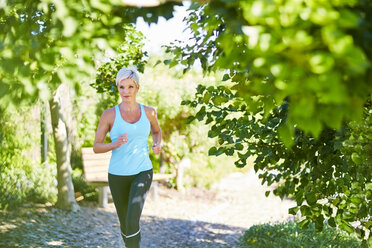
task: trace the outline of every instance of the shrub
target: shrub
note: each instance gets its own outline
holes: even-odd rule
[[[77,168],[72,171],[72,179],[74,187],[75,193],[81,193],[82,196],[84,196],[84,200],[91,201],[98,201],[98,192],[97,192],[95,187],[92,186],[87,184],[87,183],[83,178],[83,174],[81,169]]]
[[[322,232],[316,233],[315,224],[311,224],[307,229],[301,231],[300,225],[296,222],[286,222],[288,223],[271,224],[255,225],[248,229],[240,239],[242,247],[257,248],[270,247],[301,248],[299,247],[308,248],[318,248],[322,247],[327,248],[345,247],[352,248],[361,247],[361,243],[355,238],[345,232],[329,226],[325,226]]]
[[[55,202],[57,192],[56,187],[55,172],[55,166],[37,163],[32,157],[35,150],[35,144],[40,143],[37,136],[38,132],[34,129],[39,126],[33,123],[32,113],[32,109],[23,107],[18,111],[8,111],[0,110],[0,202],[0,209],[12,208],[18,206],[24,202],[30,201],[40,203],[51,202]],[[16,113],[24,113],[21,115]]]

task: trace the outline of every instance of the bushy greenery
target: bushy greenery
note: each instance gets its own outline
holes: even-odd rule
[[[181,3],[170,3],[162,5],[157,8],[149,8],[129,7],[121,1],[84,1],[69,0],[60,2],[20,1],[2,1],[0,8],[0,108],[4,109],[11,105],[18,106],[22,103],[33,104],[39,99],[50,101],[57,88],[63,83],[79,91],[81,81],[88,80],[94,75],[96,63],[103,57],[105,53],[117,49],[123,40],[129,34],[125,24],[135,22],[138,16],[143,16],[146,22],[156,22],[161,15],[168,19],[172,16],[173,6]],[[79,156],[76,151],[74,142],[72,161],[78,164]],[[57,151],[58,155],[64,151]]]
[[[77,168],[72,171],[72,177],[75,193],[80,193],[84,198],[84,200],[91,201],[98,201],[98,193],[95,187],[92,186],[87,184],[83,177],[83,171],[79,168]]]
[[[367,234],[372,230],[371,186],[372,165],[368,159],[370,148],[370,121],[362,120],[364,105],[372,92],[372,49],[371,17],[372,9],[371,1],[261,1],[257,0],[243,1],[230,1],[216,0],[204,5],[192,4],[187,21],[193,37],[188,44],[177,44],[167,48],[174,58],[163,61],[170,66],[183,65],[186,71],[193,66],[195,61],[200,61],[204,73],[224,70],[225,74],[221,79],[225,83],[217,87],[199,85],[195,100],[184,102],[191,107],[198,107],[198,112],[189,119],[205,120],[210,127],[209,136],[218,139],[219,144],[209,150],[209,155],[239,155],[235,165],[243,167],[250,156],[256,156],[255,169],[259,173],[263,183],[281,183],[273,193],[281,197],[290,196],[297,200],[297,207],[291,209],[291,213],[301,212],[303,219],[301,224],[304,228],[312,222],[316,223],[316,229],[321,230],[325,222],[349,232],[356,232],[362,240],[367,238],[372,246],[372,236]]]
[[[287,97],[291,98],[287,121],[285,125],[289,128],[296,127],[316,137],[320,134],[323,128],[330,127],[339,130],[344,120],[356,120],[361,118],[366,97],[372,92],[372,30],[372,5],[370,1],[363,0],[347,1],[264,1],[258,0],[236,1],[215,0],[203,5],[193,3],[190,7],[187,19],[188,28],[193,37],[185,44],[181,43],[168,47],[167,51],[173,55],[172,59],[163,61],[171,66],[184,65],[186,71],[194,65],[195,61],[200,62],[204,72],[225,71],[224,80],[230,79],[238,84],[240,92],[249,108],[253,111],[257,108],[254,98],[262,96],[264,101],[264,110],[266,115],[276,107],[280,106]],[[283,133],[283,136],[290,136],[294,133]]]
[[[208,135],[213,138],[218,138],[218,144],[209,150],[209,155],[239,155],[234,164],[239,167],[244,167],[248,158],[255,156],[254,168],[263,182],[268,184],[279,183],[277,188],[273,190],[274,194],[281,197],[289,196],[295,199],[298,205],[290,210],[291,215],[300,211],[304,219],[299,223],[305,228],[313,221],[316,225],[317,230],[322,230],[325,221],[348,232],[356,232],[362,240],[368,237],[368,232],[371,228],[371,190],[372,165],[369,160],[370,145],[372,141],[371,128],[371,104],[369,100],[365,105],[364,121],[350,125],[345,124],[345,128],[338,130],[327,128],[322,131],[317,139],[299,129],[294,129],[294,145],[289,148],[285,146],[281,140],[280,130],[288,131],[285,124],[287,120],[289,104],[285,103],[265,117],[263,109],[257,112],[251,112],[239,95],[239,91],[235,89],[231,90],[227,87],[207,87],[200,85],[194,101],[184,101],[184,103],[193,106],[201,105],[198,112],[191,119],[205,120],[212,125]],[[258,98],[255,102],[262,105],[262,99]]]
[[[95,72],[95,61],[103,57],[104,53],[117,48],[128,34],[125,24],[136,22],[137,16],[143,16],[144,20],[150,23],[156,22],[161,15],[167,19],[173,16],[173,7],[182,3],[167,3],[155,8],[148,8],[130,7],[118,0],[106,1],[85,1],[69,0],[57,2],[42,2],[38,1],[22,2],[8,0],[1,3],[0,10],[0,45],[0,73],[1,77],[0,86],[0,107],[5,107],[10,104],[19,105],[20,102],[31,102],[37,99],[49,100],[54,91],[62,82],[78,88],[80,81],[89,79]]]
[[[306,230],[302,230],[300,226],[297,222],[286,222],[288,223],[271,224],[255,225],[249,228],[240,239],[242,247],[251,248],[269,248],[273,247],[280,248],[345,248],[343,247],[352,248],[357,248],[362,247],[360,241],[344,232],[328,226],[325,227],[322,232],[316,232],[314,225],[310,225]]]
[[[40,144],[40,139],[36,135],[38,132],[34,129],[40,126],[35,126],[35,122],[30,112],[35,108],[23,107],[17,111],[1,111],[0,126],[0,209],[5,209],[15,207],[27,201],[42,203],[49,202],[53,202],[56,200],[55,173],[55,166],[51,166],[46,164],[41,164],[33,157],[35,150],[35,143]],[[35,152],[40,152],[38,148]]]
[[[354,121],[350,123],[347,127],[345,131],[348,138],[344,141],[342,151],[346,157],[349,163],[354,165],[355,167],[359,167],[363,166],[367,169],[372,163],[372,100],[372,96],[371,100],[367,101],[365,105],[364,112],[364,117],[362,122],[358,122]],[[366,170],[365,173],[371,172]]]

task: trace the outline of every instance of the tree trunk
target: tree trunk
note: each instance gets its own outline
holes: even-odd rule
[[[67,113],[66,120],[65,125],[66,123],[67,134],[70,147],[70,158],[71,168],[73,169],[77,167],[83,168],[82,167],[82,160],[81,147],[82,143],[79,140],[77,132],[78,126],[76,116],[73,115],[73,108],[72,104],[71,97],[69,97],[69,101],[64,104],[63,104],[65,108],[65,113]]]
[[[167,168],[165,168],[164,159],[164,152],[162,149],[160,153],[159,168],[159,172],[163,174],[165,173],[165,169]]]
[[[55,144],[57,167],[58,195],[58,199],[56,205],[58,208],[75,211],[79,209],[79,207],[75,200],[74,193],[74,189],[72,181],[71,172],[70,156],[71,152],[71,147],[69,143],[67,127],[67,122],[69,113],[66,111],[66,104],[71,104],[68,85],[61,84],[58,88],[50,103],[51,118]]]
[[[46,115],[47,109],[46,105],[48,105],[44,102],[41,102],[40,111],[40,119],[41,137],[41,161],[42,165],[43,163],[47,164],[48,163],[47,158],[48,151],[47,130],[47,124]]]

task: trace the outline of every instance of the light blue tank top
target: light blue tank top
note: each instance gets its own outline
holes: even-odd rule
[[[152,169],[152,164],[149,156],[148,139],[150,132],[150,123],[146,115],[143,105],[140,103],[141,117],[137,122],[132,124],[124,121],[120,113],[119,106],[115,105],[115,118],[113,126],[110,131],[110,135],[112,142],[116,141],[119,135],[127,133],[128,135],[128,143],[123,145],[119,148],[112,150],[112,155],[110,161],[108,172],[111,174],[124,176],[135,175],[143,171]]]

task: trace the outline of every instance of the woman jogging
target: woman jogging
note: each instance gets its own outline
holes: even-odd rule
[[[152,164],[149,156],[148,141],[148,137],[151,132],[154,143],[152,147],[154,154],[159,154],[161,150],[161,130],[159,126],[154,108],[146,106],[136,102],[136,98],[139,88],[139,76],[134,66],[129,68],[122,68],[117,74],[116,79],[116,83],[121,99],[121,103],[111,108],[104,111],[100,119],[97,130],[93,149],[95,153],[102,153],[112,151],[108,172],[108,177],[109,185],[117,213],[120,223],[121,233],[126,247],[131,248],[140,247],[141,232],[139,223],[146,196],[151,184],[153,175]],[[107,132],[110,132],[111,143],[104,143]]]

